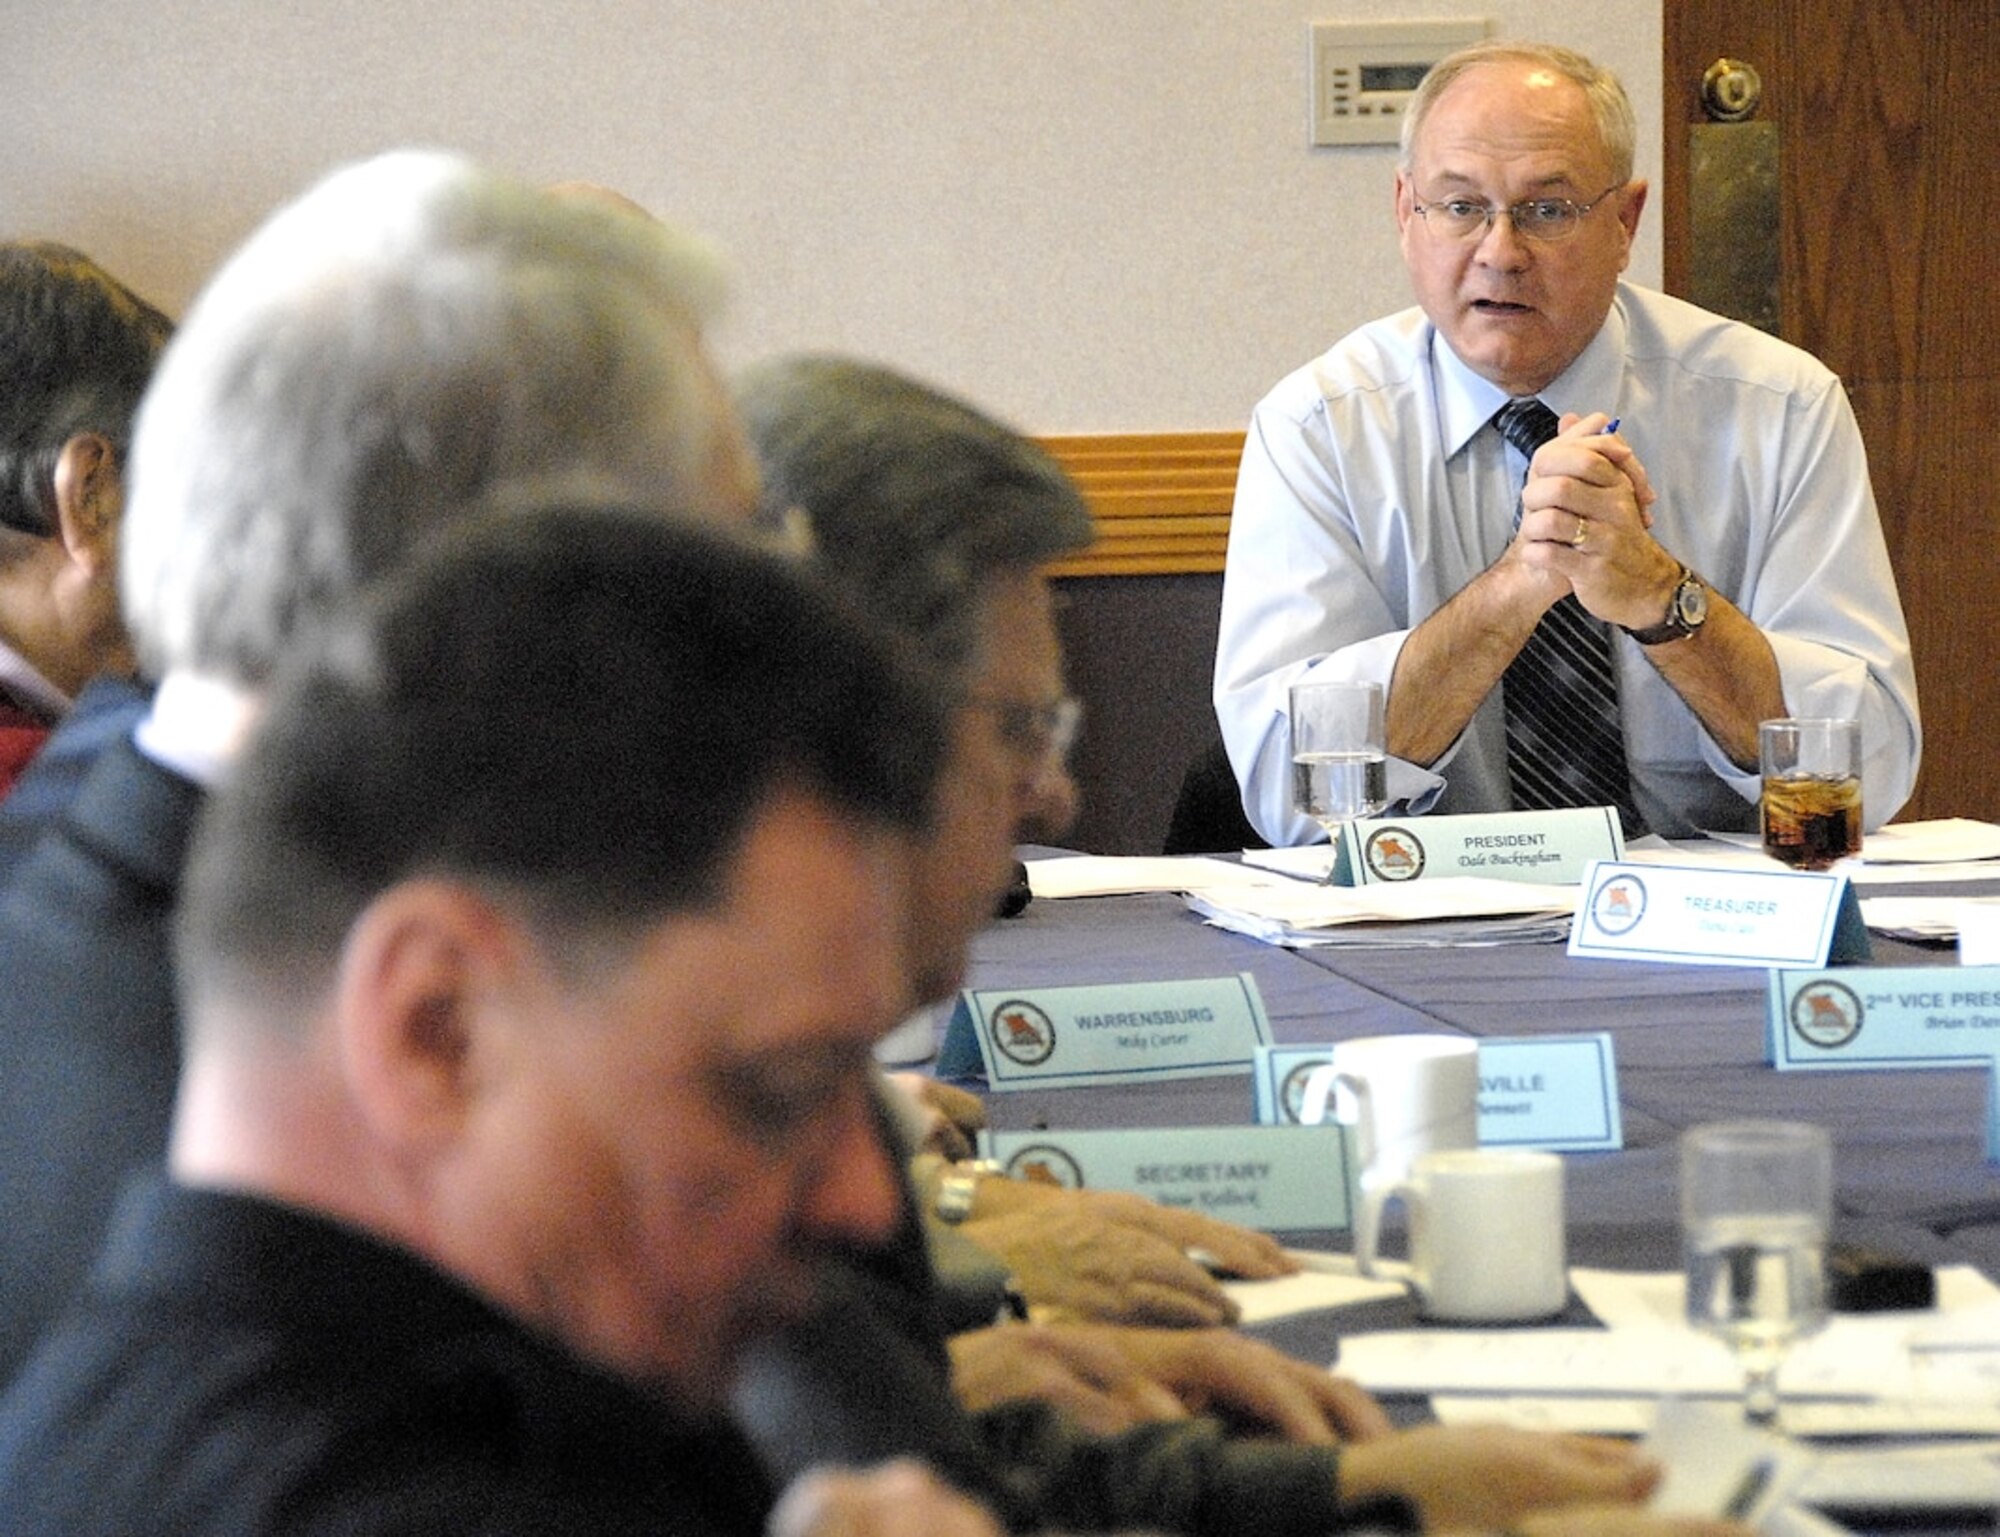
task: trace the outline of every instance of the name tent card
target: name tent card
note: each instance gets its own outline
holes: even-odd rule
[[[1867,930],[1846,876],[1832,873],[1728,870],[1689,866],[1603,862],[1593,865],[1584,880],[1585,896],[1573,922],[1568,952],[1572,956],[1695,964],[1801,968],[1869,958]]]
[[[1479,1145],[1562,1151],[1616,1150],[1623,1146],[1614,1046],[1608,1032],[1482,1039],[1478,1046]],[[1260,1049],[1253,1074],[1255,1118],[1260,1125],[1297,1125],[1305,1078],[1331,1060],[1328,1047],[1284,1045]]]
[[[1854,1070],[1981,1065],[2000,1057],[2000,966],[1775,970],[1768,983],[1767,1059],[1780,1070]]]
[[[1336,883],[1348,885],[1391,883],[1441,876],[1477,876],[1549,884],[1579,883],[1591,861],[1622,858],[1625,849],[1617,814],[1609,806],[1478,815],[1449,815],[1360,821],[1343,826],[1336,862]]]
[[[1124,1191],[1260,1230],[1317,1229],[1345,1230],[1350,1225],[1348,1140],[1337,1127],[1255,1127],[1251,1126],[1063,1131],[986,1131],[979,1138],[981,1156],[996,1159],[1010,1176],[1076,1188]]]
[[[985,1078],[993,1090],[1103,1083],[1125,1083],[1249,1073],[1257,1047],[1270,1043],[1270,1026],[1253,977],[1246,972],[1231,976],[1148,983],[1017,989],[967,990],[960,995],[946,1029],[935,1071],[941,1078]]]

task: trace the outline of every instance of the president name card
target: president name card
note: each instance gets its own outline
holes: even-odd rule
[[[1556,810],[1360,821],[1343,826],[1336,866],[1336,883],[1351,885],[1394,883],[1429,877],[1470,875],[1547,884],[1578,884],[1591,861],[1623,858],[1624,846],[1616,811],[1606,807]]]
[[[1262,1230],[1317,1229],[1345,1230],[1349,1225],[1347,1140],[1337,1127],[1230,1127],[1210,1127],[981,1133],[981,1155],[998,1160],[1010,1176],[1079,1188],[1135,1192],[1160,1202]]]
[[[1767,1037],[1769,1061],[1783,1070],[1848,1070],[1984,1064],[2000,1056],[2000,966],[1867,968],[1773,971],[1768,986]]]
[[[993,1090],[1143,1081],[1249,1073],[1257,1047],[1270,1043],[1270,1027],[1253,977],[1248,974],[1154,983],[963,991],[948,1023],[936,1070],[945,1079],[984,1076]]]
[[[1535,1148],[1556,1151],[1613,1150],[1623,1147],[1614,1048],[1608,1032],[1485,1039],[1478,1044],[1479,1139],[1482,1146]],[[1283,1046],[1261,1048],[1253,1075],[1255,1118],[1262,1125],[1297,1125],[1306,1077],[1331,1060],[1327,1046]]]
[[[1799,968],[1823,966],[1832,961],[1865,960],[1869,954],[1866,928],[1846,877],[1841,874],[1717,869],[1705,867],[1605,862],[1592,866],[1584,880],[1585,896],[1572,927],[1568,953],[1575,956],[1700,964]]]

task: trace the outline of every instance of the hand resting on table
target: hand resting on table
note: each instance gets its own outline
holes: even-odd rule
[[[1146,1329],[1106,1325],[1006,1325],[956,1335],[949,1341],[955,1394],[973,1412],[1007,1400],[1030,1397],[1050,1402],[1095,1433],[1116,1433],[1141,1422],[1212,1414],[1239,1430],[1309,1444],[1359,1441],[1389,1433],[1390,1421],[1372,1397],[1353,1383],[1288,1356],[1266,1344],[1225,1329]]]

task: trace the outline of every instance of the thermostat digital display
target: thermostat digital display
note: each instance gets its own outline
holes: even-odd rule
[[[1311,24],[1312,141],[1313,145],[1388,144],[1399,139],[1402,117],[1410,98],[1433,63],[1459,47],[1487,36],[1486,19],[1474,17],[1440,21],[1402,22],[1316,22]]]

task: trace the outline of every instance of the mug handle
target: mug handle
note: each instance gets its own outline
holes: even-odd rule
[[[1329,1063],[1314,1068],[1307,1078],[1302,1091],[1298,1123],[1305,1126],[1319,1125],[1325,1121],[1337,1070]]]
[[[1356,1147],[1358,1202],[1351,1221],[1356,1257],[1363,1274],[1374,1274],[1367,1267],[1374,1262],[1382,1213],[1389,1192],[1378,1192],[1371,1184],[1369,1172],[1375,1161],[1378,1142],[1375,1111],[1369,1082],[1361,1075],[1340,1071],[1331,1063],[1314,1069],[1308,1077],[1302,1093],[1299,1119],[1301,1125],[1318,1125],[1326,1121],[1330,1098],[1336,1086],[1347,1091],[1356,1105]]]
[[[1380,1258],[1378,1254],[1381,1215],[1391,1200],[1402,1198],[1407,1211],[1413,1201],[1422,1199],[1420,1187],[1413,1179],[1395,1179],[1371,1183],[1368,1174],[1363,1172],[1360,1204],[1354,1220],[1354,1253],[1358,1271],[1364,1277],[1397,1282],[1413,1287],[1420,1286],[1414,1264]]]
[[[1377,1142],[1375,1116],[1370,1089],[1366,1079],[1350,1072],[1342,1072],[1329,1063],[1315,1068],[1308,1076],[1302,1091],[1298,1121],[1300,1125],[1318,1125],[1327,1121],[1329,1104],[1336,1086],[1348,1091],[1357,1105],[1357,1162],[1364,1169],[1374,1162]]]

